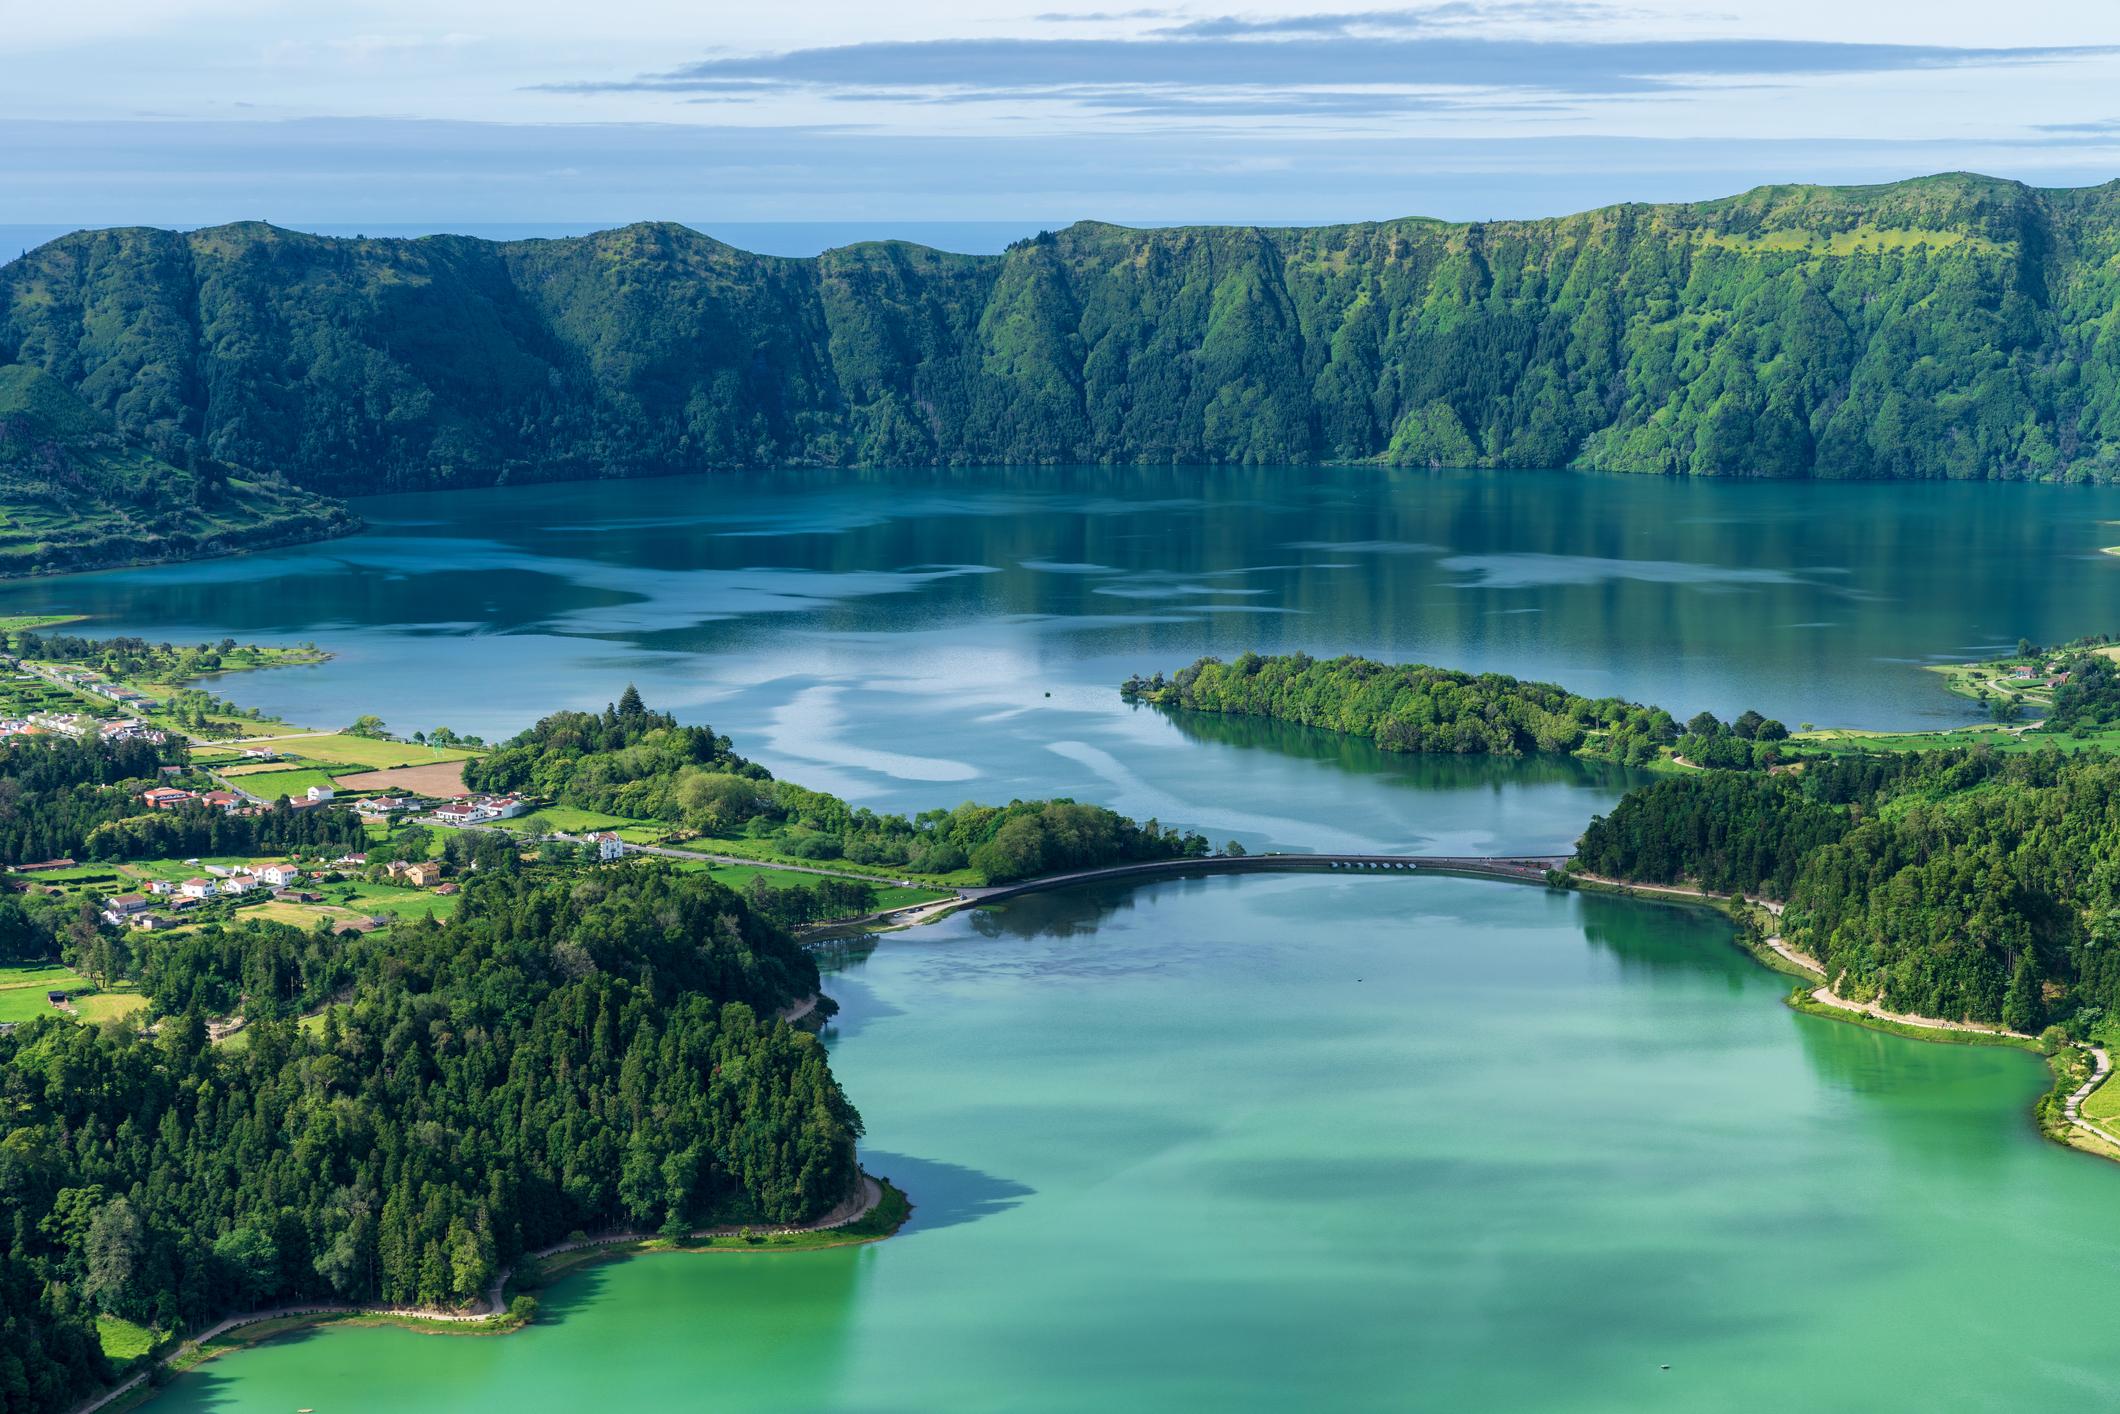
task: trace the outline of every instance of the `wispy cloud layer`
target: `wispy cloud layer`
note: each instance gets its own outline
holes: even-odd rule
[[[492,0],[335,0],[329,7],[260,6],[256,0],[102,0],[39,9],[0,29],[0,123],[28,124],[18,142],[0,131],[0,220],[220,220],[263,212],[290,219],[604,220],[637,216],[773,219],[889,213],[927,217],[1310,220],[1421,212],[1449,216],[1551,213],[1609,201],[1709,195],[1766,180],[1876,179],[1959,166],[2052,182],[2093,181],[2120,171],[2120,11],[2107,0],[2052,0],[2012,9],[1970,0],[1785,0],[1736,7],[1719,0],[1196,0],[907,0],[803,0],[798,6],[699,6],[696,0],[601,0],[586,12]]]
[[[914,94],[934,103],[1119,94],[1282,95],[1294,92],[1403,92],[1420,88],[1589,97],[1648,94],[1742,78],[1787,79],[2058,62],[2112,55],[2107,46],[1967,47],[1734,39],[1591,41],[1425,32],[1428,12],[1387,12],[1379,16],[1311,15],[1260,21],[1225,19],[1198,21],[1138,38],[942,39],[815,47],[767,54],[712,56],[665,71],[614,80],[569,80],[542,86],[577,93],[618,92],[749,94],[798,90],[865,98],[883,93]],[[1357,22],[1383,24],[1382,33],[1366,33]]]

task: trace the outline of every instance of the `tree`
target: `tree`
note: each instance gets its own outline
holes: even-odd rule
[[[2028,950],[2018,960],[2002,1005],[2002,1023],[2011,1030],[2028,1033],[2036,1031],[2044,1023],[2045,1013],[2042,981],[2038,971],[2035,954]]]
[[[347,735],[370,739],[382,739],[387,735],[385,725],[379,716],[372,714],[364,714],[356,719],[351,725],[344,729]]]
[[[214,1241],[213,1251],[228,1277],[237,1303],[248,1308],[259,1305],[274,1292],[278,1279],[279,1257],[276,1245],[269,1235],[253,1226],[242,1223]]]
[[[677,803],[687,824],[710,833],[722,833],[739,826],[759,812],[763,803],[759,783],[738,775],[691,770],[679,773],[675,789]]]
[[[119,1312],[146,1245],[144,1226],[128,1199],[121,1196],[108,1203],[98,1212],[88,1228],[83,1295],[106,1311]]]

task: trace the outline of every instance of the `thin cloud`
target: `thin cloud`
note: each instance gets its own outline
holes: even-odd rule
[[[1181,91],[1284,96],[1299,91],[1378,92],[1430,89],[1598,98],[1645,95],[1743,79],[1790,79],[2052,63],[2114,54],[2115,46],[1966,47],[1736,39],[1598,41],[1463,34],[1361,35],[1310,30],[1270,40],[1250,35],[1163,34],[1133,39],[950,39],[878,42],[709,58],[665,72],[616,81],[576,81],[535,87],[582,94],[610,92],[863,94],[907,93],[935,103],[1048,98],[1088,90],[1136,89],[1142,101]],[[1318,25],[1343,24],[1347,15],[1311,16]]]
[[[1413,8],[1259,17],[1229,15],[1201,18],[1163,28],[1156,33],[1186,37],[1206,37],[1311,35],[1353,37],[1370,33],[1410,32],[1427,33],[1476,26],[1506,24],[1578,25],[1622,19],[1633,13],[1597,3],[1580,3],[1576,0],[1448,0],[1439,4]]]
[[[2105,118],[2088,121],[2038,124],[2032,126],[2035,131],[2054,134],[2098,135],[2120,134],[2120,118]]]
[[[1116,22],[1170,18],[1174,12],[1158,8],[1141,8],[1123,11],[1045,12],[1030,17],[1036,22],[1057,24],[1074,23]]]

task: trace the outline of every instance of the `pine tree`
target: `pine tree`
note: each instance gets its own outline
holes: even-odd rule
[[[2019,959],[2003,1001],[2002,1023],[2010,1029],[2022,1032],[2036,1032],[2045,1020],[2042,980],[2039,975],[2034,954],[2028,949]]]

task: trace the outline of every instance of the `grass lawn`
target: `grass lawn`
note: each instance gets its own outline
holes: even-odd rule
[[[33,883],[50,884],[113,883],[121,881],[122,876],[115,864],[92,864],[22,873],[13,876]]]
[[[904,869],[850,863],[841,859],[808,859],[786,854],[772,839],[703,837],[674,843],[676,848],[708,854],[723,854],[757,861],[762,864],[804,865],[874,880],[879,887],[906,878],[931,886],[978,885],[986,882],[975,870],[965,869],[940,876],[916,874]]]
[[[429,888],[408,888],[358,882],[348,884],[327,886],[322,890],[327,904],[347,908],[362,914],[416,918],[430,913],[439,920],[453,916],[462,895],[437,895]]]
[[[112,991],[93,993],[75,998],[75,1006],[81,1021],[88,1023],[100,1022],[144,1011],[148,1005],[148,998],[134,991]]]
[[[819,876],[765,866],[709,864],[705,871],[716,881],[741,892],[754,878],[762,878],[773,887],[810,887],[818,881]],[[929,902],[953,897],[948,890],[879,884],[874,887],[877,910],[888,909],[916,903]]]
[[[235,780],[304,771],[318,771],[334,776],[352,771],[357,768],[341,763],[305,760],[268,762],[245,761],[218,767],[218,774]]]
[[[0,989],[27,988],[85,988],[89,983],[70,968],[58,963],[31,964],[0,966]]]
[[[135,881],[145,882],[158,879],[181,882],[202,873],[202,866],[188,864],[180,860],[132,860],[118,867]]]
[[[160,1339],[156,1332],[127,1320],[106,1314],[101,1314],[96,1317],[98,1334],[104,1354],[114,1362],[121,1364],[149,1353]]]
[[[44,615],[0,615],[0,631],[12,632],[22,630],[35,630],[70,623],[80,622],[85,619],[85,615],[48,614]]]
[[[46,1000],[44,988],[13,988],[0,991],[0,1022],[24,1022],[55,1011]]]
[[[266,746],[286,756],[313,761],[340,763],[363,769],[382,769],[467,759],[477,754],[467,749],[430,747],[424,745],[373,739],[338,733],[301,734],[256,744]]]
[[[1890,733],[1835,729],[1793,734],[1789,745],[1835,752],[1933,750],[1986,745],[2000,752],[2020,753],[2055,748],[2065,752],[2090,751],[2120,752],[2120,726],[2097,729],[2080,738],[2070,734],[2037,732],[2013,733],[1997,727],[1978,726],[1945,731]]]
[[[337,786],[331,773],[321,769],[305,768],[292,768],[252,773],[230,774],[228,778],[236,788],[272,801],[282,794],[300,798],[313,786],[336,791]]]
[[[148,1001],[127,983],[109,992],[95,992],[86,978],[59,964],[0,967],[0,1022],[19,1022],[55,1012],[45,997],[48,990],[62,990],[73,994],[74,1005],[81,1021],[96,1022],[143,1009]]]
[[[2107,1081],[2085,1099],[2080,1108],[2083,1116],[2087,1119],[2112,1125],[2116,1121],[2120,1121],[2120,1083],[2109,1077]]]
[[[562,832],[616,831],[628,828],[651,828],[645,822],[554,804],[518,817],[493,822],[501,828],[539,833]]]

